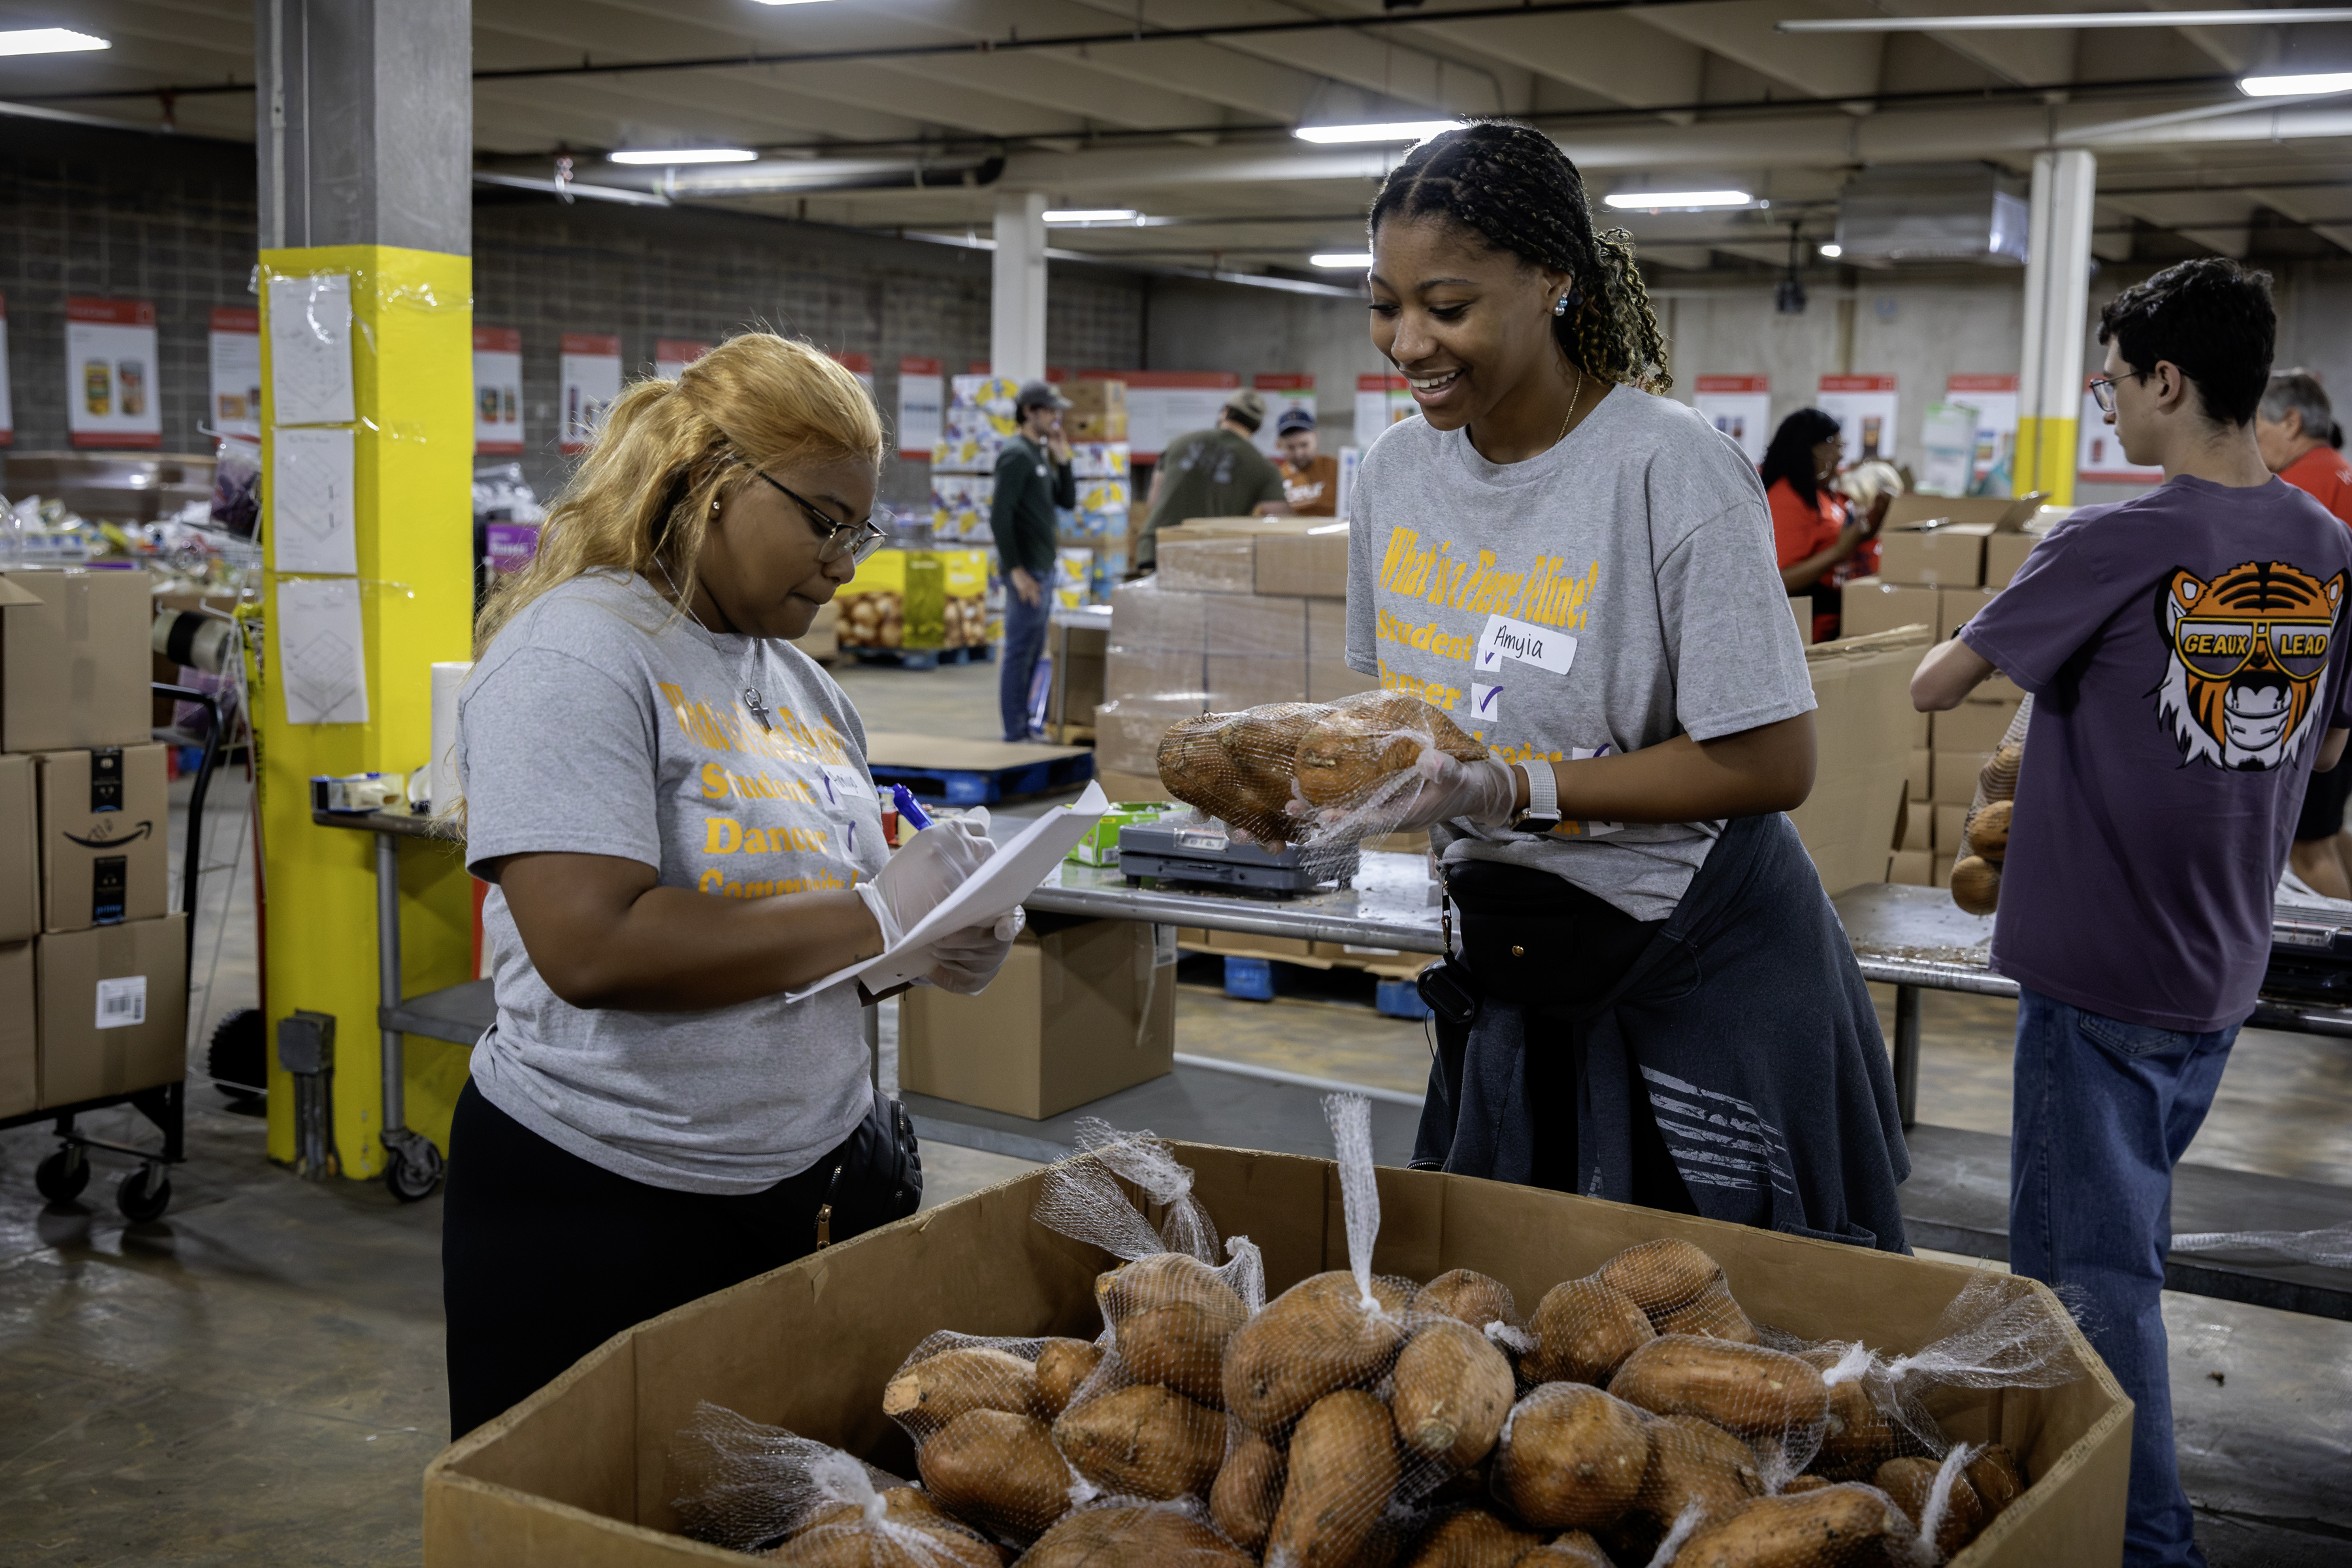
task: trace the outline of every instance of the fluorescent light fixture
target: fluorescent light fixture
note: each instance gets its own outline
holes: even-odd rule
[[[1775,23],[1775,30],[1786,34],[2053,30],[2296,25],[2352,22],[2352,8],[2309,7],[2217,10],[2162,10],[1787,20]]]
[[[774,6],[818,3],[822,3],[822,0],[754,0],[754,3]]]
[[[2244,94],[2253,97],[2274,97],[2330,94],[2352,90],[2352,72],[2252,76],[2242,79],[2238,85]]]
[[[1738,190],[1652,191],[1613,192],[1603,198],[1605,205],[1612,210],[1654,212],[1748,206],[1755,200],[1749,193]]]
[[[66,28],[38,28],[0,31],[0,56],[33,55],[108,49],[112,47],[109,40]]]
[[[1373,256],[1369,251],[1315,253],[1309,258],[1313,266],[1322,268],[1368,268],[1373,261]]]
[[[1465,122],[1450,119],[1435,121],[1387,122],[1299,127],[1293,132],[1297,138],[1320,143],[1344,143],[1393,142],[1416,142],[1459,127]]]
[[[1843,254],[1843,247],[1834,242],[1822,244],[1819,247],[1819,253],[1822,258],[1833,259],[1841,258]]]
[[[758,154],[749,150],[719,147],[665,150],[623,150],[608,153],[608,161],[619,164],[664,166],[684,164],[754,162]]]
[[[1078,225],[1113,223],[1132,223],[1140,216],[1136,209],[1118,208],[1057,209],[1045,212],[1042,220],[1048,225]]]

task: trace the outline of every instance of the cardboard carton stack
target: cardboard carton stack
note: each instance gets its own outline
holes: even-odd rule
[[[1882,541],[1880,573],[1845,585],[1843,635],[1865,636],[1906,625],[1922,625],[1934,643],[1950,638],[2017,574],[2039,537],[2067,514],[2067,509],[2042,506],[2039,493],[2013,501],[1992,498],[1900,497],[1891,505]],[[1914,885],[1945,886],[1960,847],[1960,830],[1980,766],[1998,746],[2024,694],[2011,682],[1997,674],[1950,713],[1917,716],[1908,762],[1906,805],[1887,880]]]
[[[185,1021],[184,915],[171,911],[165,747],[150,742],[149,629],[153,609],[145,571],[26,571],[0,573],[0,1118],[158,1086],[184,1076]]]

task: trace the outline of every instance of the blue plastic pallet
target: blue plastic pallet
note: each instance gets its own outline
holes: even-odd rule
[[[1427,1018],[1432,1011],[1421,996],[1415,979],[1381,979],[1377,982],[1375,991],[1375,1008],[1384,1016],[1416,1021]]]
[[[933,669],[943,664],[959,664],[992,661],[992,645],[979,645],[965,647],[929,649],[882,648],[857,647],[843,648],[862,663],[889,665],[914,670]]]
[[[995,769],[939,769],[903,764],[872,763],[869,768],[878,785],[903,784],[919,799],[956,805],[992,805],[1023,796],[1080,788],[1094,777],[1094,756],[1090,753],[1051,758]]]
[[[1228,956],[1223,960],[1224,973],[1223,984],[1226,995],[1236,999],[1266,1002],[1273,1000],[1276,994],[1275,963],[1271,960]]]

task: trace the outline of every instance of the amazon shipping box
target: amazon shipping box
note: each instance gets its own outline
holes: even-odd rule
[[[28,752],[72,747],[130,745],[148,740],[151,730],[151,629],[153,613],[149,574],[143,570],[23,570],[0,573],[0,752]]]
[[[175,1082],[186,1075],[186,916],[175,913],[156,919],[40,937],[34,945],[38,1013],[40,1105],[63,1106]]]
[[[168,800],[165,746],[152,744],[44,753],[37,757],[43,931],[59,932],[161,917],[169,906]]]
[[[40,930],[40,878],[34,760],[31,756],[0,754],[0,944],[26,941]]]

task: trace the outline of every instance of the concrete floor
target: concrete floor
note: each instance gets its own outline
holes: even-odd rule
[[[205,1087],[192,1089],[191,1152],[163,1220],[127,1227],[111,1199],[129,1162],[100,1155],[98,1178],[76,1203],[45,1207],[32,1187],[32,1166],[51,1146],[39,1127],[0,1132],[0,1564],[412,1564],[421,1561],[419,1474],[446,1437],[436,1200],[402,1207],[374,1184],[309,1184],[266,1163],[261,1125]],[[2168,1299],[2179,1448],[2207,1552],[2221,1568],[2300,1568],[2352,1562],[2352,1325],[2176,1295]],[[2352,1185],[2352,1045],[2250,1031],[2235,1051],[2214,1112],[2188,1158],[2208,1164]],[[1179,1048],[1412,1091],[1425,1081],[1423,1030],[1356,1007],[1304,1001],[1249,1005],[1191,985],[1179,994]],[[2012,1006],[1993,999],[1928,995],[1920,1100],[1927,1121],[2005,1133]],[[923,674],[852,668],[842,679],[872,727],[991,739],[995,669],[983,666]],[[197,973],[206,974],[222,899],[235,898],[204,1010],[208,1018],[254,1000],[248,869],[208,878]],[[1017,1159],[927,1144],[927,1203],[940,1203],[1032,1167]],[[226,784],[216,821],[233,826],[244,792]],[[887,1027],[886,1073],[895,1081],[895,1027]],[[232,832],[207,857],[226,861],[236,846]],[[112,1135],[139,1141],[126,1111]]]

